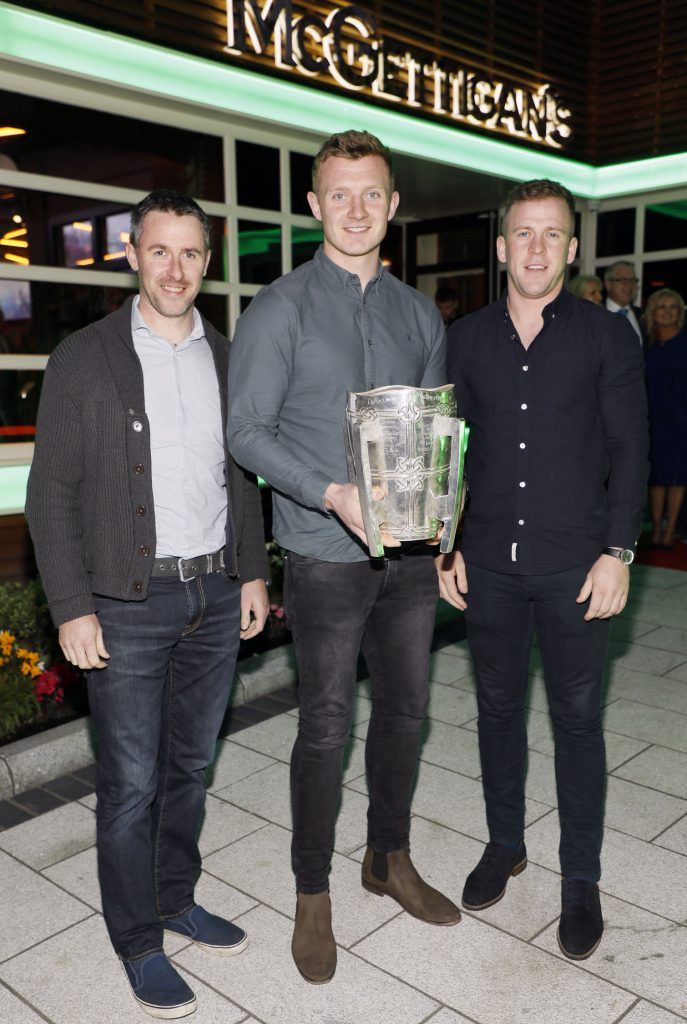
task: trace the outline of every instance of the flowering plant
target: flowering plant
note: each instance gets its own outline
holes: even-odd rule
[[[42,589],[36,580],[28,584],[0,584],[0,741],[6,740],[25,727],[42,726],[50,720],[62,717],[72,709],[65,707],[65,688],[79,678],[79,674],[62,660]]]

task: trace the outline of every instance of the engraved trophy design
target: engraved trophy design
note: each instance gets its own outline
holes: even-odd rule
[[[368,545],[373,558],[384,556],[380,526],[400,541],[435,539],[443,523],[439,551],[451,551],[465,496],[464,464],[468,430],[463,419],[458,419],[453,384],[431,389],[389,385],[362,393],[348,392],[346,419],[350,481],[357,483]]]

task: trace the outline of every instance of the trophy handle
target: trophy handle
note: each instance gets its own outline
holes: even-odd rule
[[[384,557],[384,547],[378,522],[374,514],[375,506],[384,503],[376,502],[373,493],[372,475],[369,454],[369,443],[374,442],[380,443],[381,441],[375,422],[362,422],[357,432],[352,432],[353,453],[355,466],[361,470],[355,474],[358,488],[363,520],[369,549],[372,557]]]
[[[441,553],[450,552],[453,548],[457,528],[464,501],[464,466],[467,434],[465,420],[453,417],[437,416],[434,421],[434,438],[435,450],[442,438],[451,437],[451,454],[449,471],[448,492],[436,498],[437,517],[443,521],[444,528],[439,547]]]

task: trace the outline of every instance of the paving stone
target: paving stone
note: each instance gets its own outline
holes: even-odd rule
[[[191,947],[176,956],[176,962],[224,993],[262,1021],[278,1024],[417,1024],[424,1022],[438,1003],[343,949],[339,949],[336,974],[329,984],[320,986],[309,985],[302,979],[293,962],[290,951],[292,928],[291,921],[267,907],[259,907],[242,916],[241,924],[251,935],[251,943],[240,956],[232,959],[230,973],[220,957],[210,957]]]
[[[9,801],[2,801],[0,804],[0,829],[10,829],[21,823],[32,819],[33,815],[28,811]]]
[[[650,840],[682,817],[687,811],[687,801],[633,783],[611,775],[607,781],[605,813],[605,822],[606,826],[640,839]]]
[[[639,643],[616,643],[612,640],[609,645],[608,658],[609,665],[616,670],[620,667],[659,676],[668,672],[685,661],[685,655],[667,650],[662,650],[640,645]]]
[[[659,835],[654,841],[655,845],[663,847],[687,856],[687,817],[686,816]]]
[[[616,769],[613,774],[619,777],[687,800],[687,753],[652,745]]]
[[[428,716],[432,719],[454,725],[460,725],[477,718],[477,706],[475,694],[437,683],[432,683],[430,687],[430,698]]]
[[[11,927],[4,926],[0,930],[0,963],[92,914],[91,909],[64,892],[32,870],[0,851],[0,877],[2,881],[3,900],[2,904],[3,920],[12,923]],[[4,976],[0,967],[0,977]]]
[[[291,866],[291,832],[274,825],[270,825],[204,860],[205,871],[229,882],[233,881],[245,892],[251,894],[254,898],[293,919],[296,905],[295,884]],[[359,864],[347,858],[334,853],[330,880],[335,938],[338,944],[348,947],[400,912],[400,907],[390,898],[381,899],[365,891],[361,886]]]
[[[670,671],[671,672],[666,673],[666,678],[676,680],[687,684],[687,660],[680,665]]]
[[[13,800],[14,802],[34,816],[43,814],[58,807],[63,807],[66,801],[43,789],[36,788],[17,793]]]
[[[635,738],[685,752],[687,752],[687,716],[661,708],[656,708],[625,699],[619,699],[607,707],[604,720],[606,729]]]
[[[0,983],[0,1019],[7,1024],[45,1024],[45,1018],[39,1015],[24,1002],[17,997]]]
[[[445,684],[449,684],[457,679],[464,674],[467,658],[463,658],[462,653],[458,656],[454,653],[448,653],[443,650],[430,655],[430,662],[429,677],[431,681]]]
[[[141,1011],[134,1000],[123,970],[110,945],[103,919],[97,914],[88,920],[51,939],[45,941],[38,947],[0,966],[0,976],[55,1024],[119,1024],[141,1020]],[[198,1009],[193,1017],[194,1024],[237,1024],[245,1019],[246,1013],[223,996],[196,979],[185,976],[198,999]],[[223,964],[226,977],[226,960],[214,957]]]
[[[682,923],[687,919],[687,857],[660,847],[655,842],[648,843],[613,830],[606,828],[603,836],[601,891],[675,922]],[[559,825],[557,815],[552,814],[526,827],[525,838],[530,860],[552,870],[558,870]]]
[[[246,777],[273,763],[272,759],[249,749],[228,739],[221,739],[217,744],[215,760],[206,773],[206,784],[209,791],[215,791]]]
[[[94,744],[91,732],[91,722],[89,718],[83,718],[4,746],[2,750],[2,756],[9,766],[14,780],[15,792],[20,793],[26,790],[39,787],[45,782],[67,773],[74,774],[94,761]]]
[[[656,707],[660,707],[683,714],[687,714],[687,685],[683,682],[670,677],[661,677],[632,671],[625,669],[616,670],[610,676],[605,695],[605,704],[620,698],[628,699]]]
[[[605,924],[604,934],[597,952],[581,966],[596,976],[601,977],[665,1008],[679,1013],[684,1011],[685,995],[685,964],[687,960],[687,928],[608,896],[602,896],[602,908]],[[562,959],[556,939],[557,922],[534,940],[535,944]],[[623,1020],[632,1020],[631,1015]]]
[[[636,638],[635,642],[640,645],[672,652],[682,653],[687,656],[687,630],[661,626],[650,632]]]
[[[644,1001],[639,1001],[626,1016],[622,1018],[622,1024],[682,1024],[684,1021],[684,1016],[678,1017],[671,1013]],[[681,1012],[684,1015],[687,1011],[687,998],[683,1004]]]
[[[609,983],[577,970],[542,951],[467,915],[456,928],[440,929],[417,922],[403,913],[353,948],[356,953],[383,970],[391,972],[422,991],[431,992],[436,999],[481,1024],[534,1024],[612,1024],[635,1001],[633,996]]]
[[[9,766],[2,756],[0,756],[0,801],[3,801],[7,798],[11,797],[14,793],[14,784],[11,772]]]
[[[39,870],[73,855],[95,843],[95,818],[92,812],[78,803],[68,803],[0,834],[0,847],[29,866]]]
[[[420,750],[420,757],[423,761],[461,773],[473,778],[478,778],[481,774],[477,736],[473,732],[436,720],[429,720],[425,723]]]
[[[64,775],[43,784],[42,788],[54,794],[64,800],[70,801],[77,800],[93,792],[93,787],[80,779],[72,775]]]
[[[243,810],[231,805],[214,795],[208,794],[206,798],[204,817],[198,841],[200,852],[203,857],[234,842],[243,836],[264,827],[264,820]]]

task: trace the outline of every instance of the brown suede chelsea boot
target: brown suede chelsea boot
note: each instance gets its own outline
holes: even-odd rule
[[[325,891],[317,894],[297,893],[297,904],[294,930],[291,948],[294,961],[299,971],[306,981],[312,984],[323,984],[331,980],[336,970],[337,956],[336,947],[332,930],[331,907],[329,892]]]
[[[395,899],[406,912],[419,919],[428,923],[445,926],[454,925],[460,922],[462,916],[457,906],[437,890],[428,885],[419,875],[410,858],[409,848],[386,853],[377,852],[368,847],[362,864],[362,884],[365,889],[380,896],[387,895]]]

